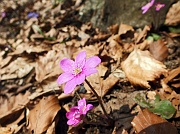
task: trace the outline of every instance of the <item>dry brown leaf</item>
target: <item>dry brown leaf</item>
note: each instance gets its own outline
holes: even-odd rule
[[[97,68],[98,70],[98,75],[97,73],[93,75],[87,77],[87,79],[91,84],[99,96],[103,97],[118,81],[119,79],[112,74],[110,74],[105,80],[101,80],[103,79],[99,77],[103,77],[105,74],[107,70],[107,68],[101,65],[100,64]],[[89,91],[87,92],[92,92],[88,85],[85,82],[84,84],[85,88]]]
[[[166,16],[165,24],[169,25],[173,25],[174,26],[179,24],[180,22],[180,1],[176,2],[178,3],[173,4],[171,8],[169,10]]]
[[[118,59],[122,58],[122,54],[123,50],[121,45],[119,44],[120,40],[120,38],[118,34],[117,35],[113,35],[106,41],[109,42],[109,46],[108,44],[105,48],[107,52],[107,55],[114,59],[114,60],[118,60]]]
[[[0,134],[13,134],[14,132],[14,130],[12,128],[8,127],[0,127]]]
[[[133,52],[131,52],[127,59],[121,64],[122,68],[126,75],[126,76],[132,84],[141,86],[146,88],[150,88],[148,81],[152,81],[156,79],[157,78],[159,78],[161,74],[167,75],[166,74],[167,72],[166,67],[164,64],[154,59],[150,53],[148,52],[150,51],[142,51],[138,49],[135,48]]]
[[[137,40],[136,38],[136,43],[139,43],[141,41],[139,40],[145,39],[146,36],[148,31],[150,30],[150,27],[146,25],[143,30],[144,31],[139,32],[137,35],[135,34],[137,37],[136,36]]]
[[[18,124],[24,117],[24,109],[25,105],[29,102],[28,97],[30,93],[28,92],[24,93],[26,94],[19,94],[15,96],[12,96],[8,98],[3,98],[1,95],[0,100],[0,105],[1,109],[0,110],[0,124],[4,126],[5,125]]]
[[[158,116],[150,112],[146,109],[145,109],[141,111],[140,111],[137,116],[135,116],[132,122],[131,122],[133,126],[138,134],[178,134],[177,129],[170,123]]]
[[[129,31],[134,31],[133,27],[129,25],[123,24],[121,22],[118,33],[120,35],[125,34]]]
[[[36,63],[35,72],[36,70],[36,80],[39,82],[41,82],[46,79],[50,77],[52,77],[60,74],[61,72],[62,74],[62,70],[60,68],[60,64],[59,66],[60,60],[61,60],[66,57],[68,57],[66,52],[67,50],[63,48],[63,47],[62,45],[61,50],[57,51],[58,50],[52,50],[48,51],[48,53],[44,56],[40,56],[37,62]]]
[[[179,97],[180,99],[180,94],[178,94],[170,88],[171,87],[167,85],[164,81],[165,80],[161,80],[161,84],[162,88],[158,89],[157,91],[160,96],[160,97],[162,100],[166,99],[164,100],[169,100],[172,104],[176,110],[176,112],[174,116],[174,118],[176,118],[180,117],[180,101]]]
[[[59,104],[58,98],[53,95],[50,96],[46,97],[43,97],[40,101],[33,109],[28,109],[30,110],[28,116],[27,114],[28,122],[29,122],[28,127],[32,132],[33,129],[35,134],[39,134],[44,132],[50,127],[58,112],[61,108]]]
[[[149,52],[150,50],[150,52],[156,60],[163,62],[167,57],[168,55],[168,49],[165,43],[165,41],[164,43],[161,39],[157,41],[155,41],[151,44],[150,45]]]
[[[30,60],[27,58],[22,58],[20,57],[18,58],[12,62],[6,67],[2,69],[1,70],[0,79],[3,80],[18,78],[21,78],[27,75],[34,67],[34,63]]]
[[[173,80],[171,79],[173,79],[180,74],[180,67],[177,68],[172,70],[171,70],[166,78],[164,78],[164,82],[167,84],[169,82]]]

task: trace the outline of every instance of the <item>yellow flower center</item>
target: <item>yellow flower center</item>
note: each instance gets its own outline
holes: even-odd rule
[[[82,69],[80,68],[75,68],[73,71],[74,76],[75,75],[79,75],[77,74],[81,73]]]

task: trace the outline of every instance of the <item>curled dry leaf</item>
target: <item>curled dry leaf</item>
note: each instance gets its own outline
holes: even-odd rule
[[[30,110],[28,116],[27,114],[28,122],[29,122],[28,127],[31,131],[34,130],[34,133],[39,134],[45,132],[52,124],[58,112],[61,108],[59,104],[58,98],[53,95],[47,97],[43,97],[40,101],[33,109],[28,109]]]
[[[0,125],[4,125],[2,126],[13,124],[18,124],[24,117],[24,109],[25,105],[29,102],[28,97],[30,93],[28,92],[24,93],[26,94],[21,94],[21,93],[15,96],[12,96],[8,98],[3,98],[5,97],[0,96]]]
[[[12,62],[5,68],[1,69],[1,74],[0,79],[3,80],[18,78],[21,78],[27,75],[34,67],[34,63],[27,58],[22,58],[20,57],[18,58]]]
[[[166,16],[165,24],[170,25],[178,25],[180,22],[180,1],[176,2],[178,3],[173,4],[171,8],[169,10]]]
[[[60,60],[64,58],[65,57],[66,57],[65,53],[66,53],[61,46],[61,50],[57,51],[58,50],[52,50],[48,51],[48,53],[44,56],[40,56],[37,62],[36,63],[35,72],[36,70],[36,80],[39,82],[41,82],[46,79],[50,77],[56,76],[57,75],[61,73],[62,73],[60,69],[59,64]]]
[[[133,27],[129,25],[123,24],[121,22],[118,33],[120,35],[125,34],[129,31],[134,31]]]
[[[133,126],[138,134],[145,134],[143,133],[148,134],[178,134],[177,129],[170,123],[156,115],[150,112],[146,109],[145,109],[141,111],[140,111],[136,117],[135,115],[135,117],[132,122],[131,122]]]
[[[136,37],[136,43],[139,43],[141,41],[139,40],[145,39],[146,36],[148,31],[150,30],[150,27],[146,25],[143,30],[138,33],[137,36],[135,33]]]
[[[171,83],[172,86],[178,88],[180,87],[180,79],[176,78],[178,79],[174,79],[180,74],[180,67],[179,67],[177,68],[176,68],[170,71],[167,77],[163,79],[165,80],[164,81],[167,85],[167,83]]]
[[[152,81],[160,77],[160,75],[164,74],[165,76],[167,73],[167,72],[166,68],[164,64],[154,59],[150,53],[148,52],[150,51],[142,51],[138,49],[135,48],[133,52],[131,52],[127,59],[121,64],[122,66],[123,71],[125,72],[126,76],[132,84],[141,86],[146,88],[150,88],[148,81]]]
[[[151,44],[150,45],[150,49],[149,47],[150,52],[156,60],[161,61],[161,62],[165,60],[167,58],[168,54],[168,49],[165,43],[165,41],[164,43],[161,39],[157,41],[155,41]]]

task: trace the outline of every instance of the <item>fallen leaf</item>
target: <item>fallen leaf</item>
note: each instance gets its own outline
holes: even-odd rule
[[[6,126],[4,125],[18,124],[24,117],[24,109],[25,105],[29,102],[28,97],[30,93],[31,92],[27,92],[24,94],[20,94],[22,93],[15,95],[14,95],[8,98],[3,98],[5,97],[0,96],[0,108],[1,106],[0,113],[0,125]]]
[[[168,73],[168,76],[163,79],[166,84],[170,82],[177,76],[180,74],[180,67],[179,67],[177,68],[176,68],[172,70]]]
[[[121,22],[118,33],[120,35],[125,34],[129,31],[134,31],[133,27],[129,25],[123,24]]]
[[[146,25],[143,30],[140,31],[136,36],[137,40],[136,38],[136,43],[139,43],[141,41],[139,40],[145,39],[146,36],[148,31],[150,30],[150,27]]]
[[[178,25],[180,22],[180,1],[176,2],[178,3],[173,4],[171,8],[169,10],[166,16],[165,24],[170,25]]]
[[[166,42],[164,42],[160,39],[156,41],[155,41],[151,44],[150,45],[149,50],[150,52],[156,60],[163,62],[167,57],[168,55],[168,49],[165,43]]]
[[[34,67],[34,63],[30,60],[27,58],[18,57],[17,59],[12,62],[5,68],[1,69],[1,74],[0,79],[3,80],[18,78],[21,78],[27,75]]]
[[[124,61],[123,61],[121,65],[124,72],[125,72],[126,76],[132,84],[141,86],[146,88],[150,88],[148,81],[152,81],[159,77],[163,74],[164,75],[166,75],[167,72],[166,67],[164,64],[154,59],[151,54],[147,51],[142,51],[138,49],[135,48],[133,52],[131,52],[127,59]]]
[[[132,122],[131,122],[133,126],[138,134],[145,134],[143,133],[150,134],[178,134],[177,129],[170,123],[156,115],[150,112],[147,109],[143,109],[145,110],[140,111],[137,116],[135,116]]]
[[[66,49],[62,48],[64,47],[62,45],[61,50],[57,51],[58,50],[52,50],[48,51],[48,53],[44,56],[40,56],[37,62],[36,63],[35,69],[36,73],[36,80],[39,82],[41,82],[46,79],[50,77],[52,77],[60,74],[61,72],[62,74],[62,70],[61,70],[59,65],[60,61],[61,60],[65,57],[67,57],[66,54]]]
[[[34,133],[39,134],[44,132],[50,127],[54,120],[58,112],[61,108],[59,104],[58,98],[53,95],[50,96],[42,98],[38,104],[33,107],[35,108],[28,108],[29,110],[29,114],[27,115],[28,121],[28,127],[31,131],[34,130]]]

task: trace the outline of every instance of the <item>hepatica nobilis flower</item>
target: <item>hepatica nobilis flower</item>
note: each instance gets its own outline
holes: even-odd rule
[[[143,12],[141,13],[145,14],[154,4],[155,0],[151,0],[151,1],[141,8]],[[155,10],[158,11],[166,5],[164,4],[162,4],[158,2],[156,2],[155,5]]]
[[[80,123],[82,119],[81,120],[81,116],[86,115],[88,111],[92,109],[93,107],[93,105],[91,104],[87,104],[86,106],[86,102],[85,98],[82,99],[78,101],[78,106],[73,106],[75,107],[70,108],[70,112],[67,112],[66,114],[67,120],[68,118],[67,124],[70,125],[75,126],[79,123]]]
[[[157,2],[155,6],[156,10],[157,11],[158,11],[166,5],[164,4],[158,3]]]
[[[64,89],[64,93],[67,94],[71,93],[77,85],[78,85],[82,84],[85,80],[86,77],[97,72],[96,66],[98,66],[100,64],[101,60],[98,56],[94,56],[87,59],[86,58],[86,53],[87,52],[83,51],[79,53],[76,58],[75,61],[71,60],[66,58],[60,61],[60,65],[62,70],[64,71],[58,78],[57,82],[60,84],[66,83]]]
[[[155,0],[152,0],[140,9],[144,10],[143,11],[142,13],[144,14],[145,13],[151,8],[154,3]]]

